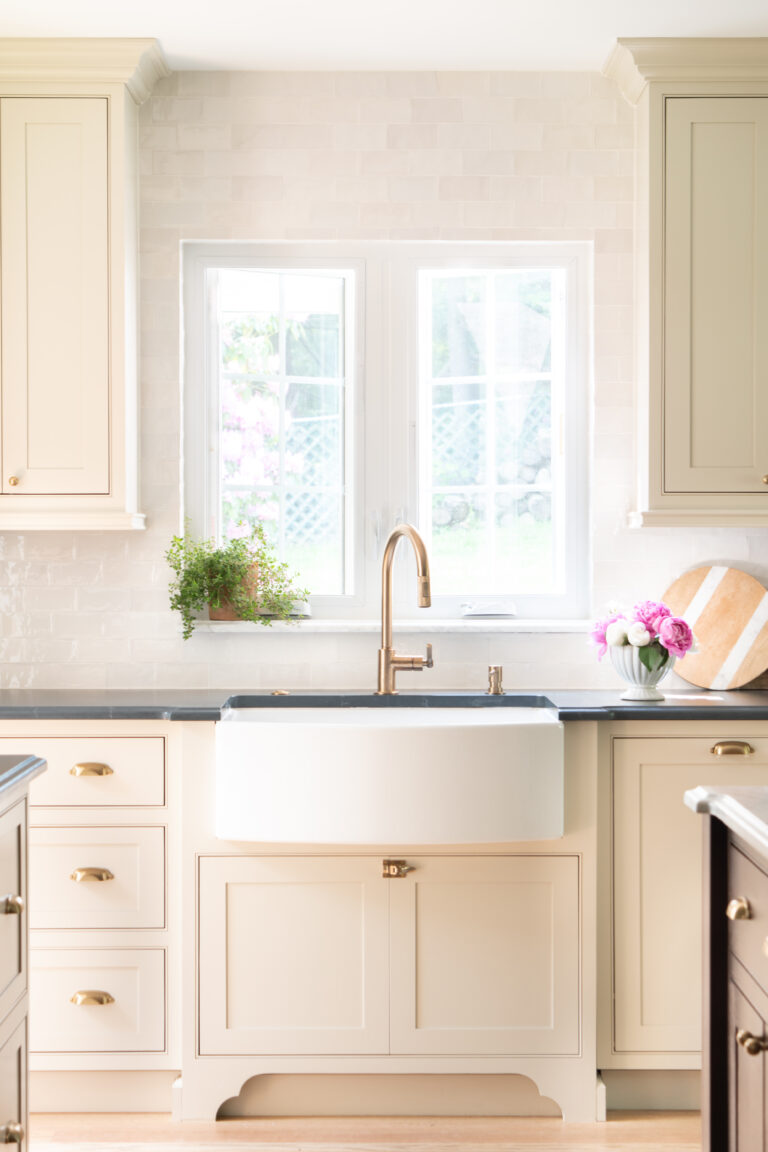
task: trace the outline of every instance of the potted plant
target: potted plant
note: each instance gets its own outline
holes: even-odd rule
[[[214,539],[196,540],[186,531],[183,536],[174,536],[165,557],[174,574],[169,590],[171,608],[181,614],[184,640],[193,633],[198,613],[208,607],[210,618],[251,620],[269,626],[275,619],[286,620],[296,613],[297,602],[306,600],[310,592],[296,586],[287,564],[279,561],[267,541],[263,527],[256,523],[248,535],[227,540],[218,545]]]

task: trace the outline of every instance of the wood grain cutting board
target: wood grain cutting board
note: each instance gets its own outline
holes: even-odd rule
[[[675,664],[675,673],[688,682],[697,686],[720,690],[737,688],[751,681],[768,667],[768,591],[754,578],[740,570],[724,566],[703,566],[685,573],[674,582],[662,598],[676,616],[684,618],[694,632],[699,650],[697,654],[689,653]]]

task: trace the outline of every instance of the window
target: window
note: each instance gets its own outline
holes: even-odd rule
[[[430,551],[434,615],[507,614],[551,617],[583,614],[587,606],[587,417],[589,248],[585,245],[264,245],[191,243],[184,245],[185,514],[195,533],[223,537],[255,518],[264,523],[280,555],[311,589],[314,615],[375,618],[379,610],[379,556],[388,531],[398,520],[409,519],[420,529]],[[405,595],[398,613],[416,616],[415,598]]]

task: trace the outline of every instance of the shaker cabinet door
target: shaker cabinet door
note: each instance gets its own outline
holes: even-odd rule
[[[0,493],[13,496],[110,493],[109,427],[110,399],[107,98],[36,98],[4,97],[0,102],[0,178],[2,277],[2,469]]]

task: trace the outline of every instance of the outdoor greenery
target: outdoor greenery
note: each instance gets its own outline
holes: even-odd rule
[[[174,536],[164,557],[175,574],[169,586],[170,607],[181,614],[184,640],[193,633],[198,613],[208,606],[217,609],[229,603],[238,618],[268,625],[275,619],[286,620],[291,616],[295,601],[308,599],[309,591],[295,585],[295,577],[289,574],[288,565],[279,561],[268,543],[262,525],[251,526],[250,534],[226,540],[219,546],[214,539],[196,541],[187,532],[182,536]]]

